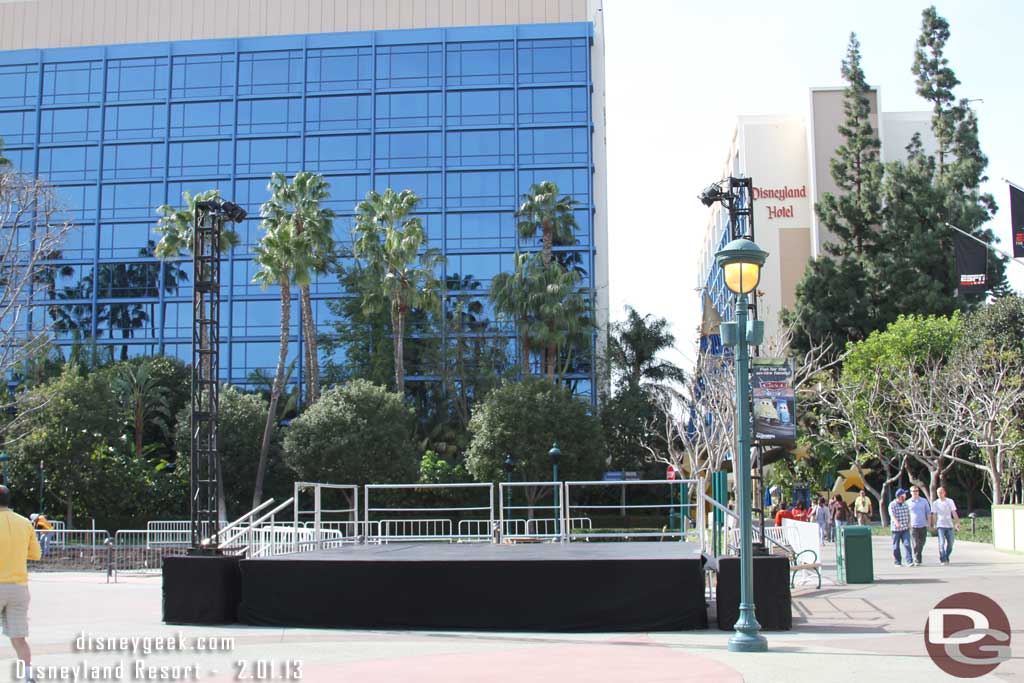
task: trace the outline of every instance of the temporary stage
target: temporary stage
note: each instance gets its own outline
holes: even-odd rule
[[[167,558],[165,565],[164,612],[166,621],[180,623],[230,622],[231,604],[238,599],[237,621],[244,624],[287,627],[442,629],[567,632],[679,630],[708,628],[702,555],[697,544],[678,542],[609,542],[597,543],[482,544],[478,543],[399,543],[359,545],[230,562],[228,558]],[[222,577],[211,595],[195,596],[199,574],[208,575],[215,562]],[[210,610],[210,603],[224,604],[223,609]]]

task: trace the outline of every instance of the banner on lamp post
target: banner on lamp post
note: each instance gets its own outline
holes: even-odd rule
[[[751,393],[753,408],[753,428],[755,440],[762,445],[771,445],[794,446],[796,441],[796,415],[795,392],[793,386],[793,366],[787,359],[760,357],[751,359]]]
[[[1024,257],[1024,190],[1010,184],[1010,209],[1012,233],[1013,251],[1014,258],[1020,258]]]
[[[957,232],[955,239],[956,262],[958,277],[958,291],[965,293],[983,293],[987,288],[987,250],[985,245]]]

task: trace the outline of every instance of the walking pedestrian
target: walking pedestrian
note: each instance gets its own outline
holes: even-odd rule
[[[856,515],[857,523],[865,526],[870,524],[871,517],[873,512],[871,499],[867,495],[865,490],[861,489],[854,503],[854,511]]]
[[[851,514],[849,507],[840,494],[836,494],[829,506],[830,517],[832,524],[834,539],[838,540],[838,529],[847,525]]]
[[[910,488],[911,497],[907,504],[910,514],[911,537],[913,549],[913,566],[922,566],[922,559],[923,549],[926,542],[931,515],[931,506],[928,500],[921,495],[920,488],[915,485]]]
[[[888,508],[891,524],[893,556],[895,565],[902,566],[901,545],[907,558],[906,566],[911,566],[912,558],[910,539],[910,512],[906,503],[907,491],[901,488],[896,491],[894,500],[890,503]]]
[[[41,560],[41,550],[31,522],[9,509],[10,491],[6,486],[0,485],[0,614],[2,618],[3,632],[10,640],[17,657],[25,666],[25,682],[33,683],[31,668],[31,650],[27,641],[29,596],[27,569],[27,559]]]
[[[829,514],[825,499],[820,496],[813,509],[814,511],[812,519],[817,523],[819,531],[819,539],[822,545],[828,543],[828,528]]]
[[[954,542],[954,522],[956,531],[960,531],[960,520],[954,500],[947,497],[947,493],[944,487],[940,487],[937,491],[938,497],[933,503],[932,508],[934,523],[938,533],[939,555],[940,564],[948,565]]]

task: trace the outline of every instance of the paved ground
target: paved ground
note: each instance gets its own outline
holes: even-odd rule
[[[168,627],[160,622],[161,587],[159,577],[133,577],[109,586],[101,574],[33,574],[32,641],[37,665],[55,666],[124,667],[110,672],[79,670],[78,680],[183,680],[225,681],[301,679],[314,682],[527,682],[548,680],[559,683],[594,682],[851,680],[934,681],[946,679],[925,654],[923,632],[928,610],[944,596],[961,591],[982,592],[997,601],[1009,615],[1018,651],[1024,651],[1024,556],[999,553],[984,545],[958,542],[952,566],[938,566],[933,538],[926,550],[930,563],[918,568],[894,568],[885,538],[875,539],[875,584],[855,586],[824,585],[821,590],[801,588],[795,592],[793,632],[768,634],[770,653],[736,655],[727,651],[728,634],[719,631],[641,634],[589,634],[585,635],[311,630],[305,629]],[[225,653],[102,652],[75,644],[82,633],[98,638],[182,636],[191,647],[201,645],[199,638],[234,638]],[[1024,657],[1018,655],[996,669],[990,680],[1024,681]],[[0,675],[13,669],[12,651],[0,640]],[[825,551],[827,580],[835,577],[831,546]],[[69,669],[62,680],[73,680],[74,670]]]

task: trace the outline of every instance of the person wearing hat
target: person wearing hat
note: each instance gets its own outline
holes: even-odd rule
[[[49,545],[51,534],[54,528],[44,515],[37,513],[32,513],[29,518],[38,535],[39,542],[40,542],[43,556],[47,556],[49,549]]]
[[[0,614],[3,632],[10,640],[18,659],[25,663],[26,681],[32,681],[31,664],[31,650],[27,641],[28,633],[28,615],[29,599],[27,560],[41,560],[41,550],[30,521],[9,509],[10,491],[6,486],[0,485]]]
[[[910,511],[906,503],[907,491],[900,487],[895,494],[895,499],[889,504],[888,509],[891,524],[893,555],[896,566],[903,566],[901,551],[901,545],[906,558],[906,566],[911,566],[913,558],[910,541]]]

